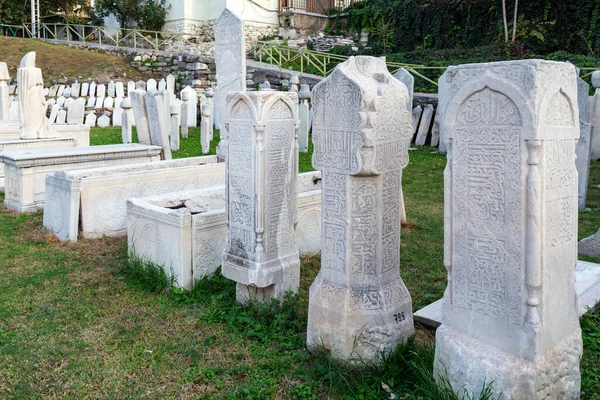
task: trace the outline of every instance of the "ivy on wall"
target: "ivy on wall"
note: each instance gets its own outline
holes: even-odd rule
[[[391,52],[400,52],[424,49],[441,49],[461,47],[468,48],[488,45],[504,41],[501,0],[361,0],[345,11],[348,15],[348,29],[358,32],[365,28],[370,34],[370,44],[376,53]],[[544,54],[560,51],[583,54],[600,55],[600,0],[530,0],[519,2],[516,35],[517,46],[525,52]],[[514,6],[514,0],[506,0],[509,30],[512,31]],[[388,24],[394,28],[391,39],[389,29],[384,29]]]

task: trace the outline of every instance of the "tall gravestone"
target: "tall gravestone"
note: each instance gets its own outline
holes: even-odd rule
[[[242,18],[228,8],[226,8],[217,20],[214,27],[215,43],[215,55],[217,86],[216,95],[218,112],[214,114],[218,117],[218,121],[220,132],[220,140],[217,151],[219,159],[223,160],[227,153],[228,139],[228,134],[226,126],[229,119],[227,101],[227,94],[230,92],[242,92],[246,90],[246,64],[245,31],[244,22]]]
[[[162,147],[162,160],[168,160],[172,159],[171,147],[169,141],[169,123],[170,111],[168,116],[165,112],[165,96],[156,90],[148,90],[145,95],[145,103],[147,114],[151,143]]]
[[[44,86],[41,69],[35,67],[35,62],[36,52],[30,52],[24,56],[17,71],[17,77],[19,88],[18,92],[19,112],[19,117],[21,128],[21,139],[36,139],[54,136],[57,136],[56,132],[52,131],[46,116],[44,113],[45,107],[45,101],[43,93],[43,86]]]
[[[307,338],[308,350],[315,351],[322,346],[331,352],[332,357],[349,361],[357,358],[370,363],[378,363],[380,352],[390,352],[414,333],[411,297],[400,276],[400,199],[401,171],[408,163],[408,148],[411,135],[410,116],[407,105],[409,97],[406,87],[388,72],[384,60],[372,57],[352,57],[337,67],[329,77],[314,87],[312,96],[314,113],[312,128],[314,149],[313,166],[322,172],[322,199],[321,270],[310,288]]]
[[[124,144],[133,143],[132,132],[132,123],[133,115],[131,99],[128,97],[121,102],[121,106],[123,110],[121,117],[122,119],[121,123],[122,131],[122,143]]]
[[[310,108],[309,101],[310,103],[311,94],[309,85],[302,84],[298,93],[299,97],[299,122],[298,139],[299,151],[304,153],[308,152],[308,147],[310,126],[310,122],[309,117]]]
[[[148,117],[148,113],[146,107],[146,91],[135,89],[128,94],[131,101],[133,114],[133,119],[136,125],[136,129],[138,136],[138,142],[141,144],[153,144],[150,135],[150,130]]]
[[[412,111],[414,91],[414,78],[405,68],[400,68],[393,76],[406,86],[409,93],[409,101],[407,105],[408,111],[410,112]]]
[[[249,300],[264,301],[273,298],[282,299],[286,291],[296,292],[299,285],[300,267],[298,250],[295,239],[296,199],[298,168],[298,150],[296,137],[298,116],[297,105],[297,94],[288,92],[259,91],[231,93],[229,97],[229,107],[230,117],[228,125],[230,140],[225,159],[227,164],[226,192],[227,196],[228,242],[222,261],[222,272],[224,276],[237,282],[236,299],[243,304]]]
[[[8,81],[10,78],[8,71],[7,64],[3,62],[0,62],[0,121],[9,121],[9,105],[10,101],[9,94]]]
[[[589,122],[589,85],[582,79],[578,77],[577,81],[580,135],[576,148],[576,166],[578,174],[578,207],[580,211],[585,208],[587,193],[590,163],[591,143],[591,136],[592,126]]]
[[[444,295],[442,324],[436,333],[435,375],[447,379],[456,392],[479,393],[485,384],[492,383],[495,394],[507,399],[579,399],[580,383],[579,363],[582,350],[582,340],[578,317],[574,270],[577,263],[577,174],[575,166],[575,148],[579,132],[576,75],[575,68],[570,64],[538,60],[524,60],[450,67],[446,70],[444,95],[439,98],[444,117],[440,122],[448,153],[448,160],[445,172],[445,245],[444,262],[448,272],[448,285]]]

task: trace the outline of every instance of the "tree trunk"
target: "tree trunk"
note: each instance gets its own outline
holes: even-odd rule
[[[513,25],[512,40],[513,44],[515,42],[516,34],[517,19],[518,11],[518,0],[515,0],[514,15]]]
[[[504,27],[505,39],[505,43],[509,42],[508,41],[508,30],[506,12],[506,0],[502,0],[503,21]]]

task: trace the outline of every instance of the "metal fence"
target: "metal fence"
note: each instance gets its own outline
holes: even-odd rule
[[[308,12],[321,14],[331,9],[338,10],[342,10],[351,5],[356,1],[354,0],[280,0],[280,11],[296,10],[300,10]]]
[[[154,50],[175,51],[179,52],[191,47],[202,54],[211,46],[201,41],[199,37],[189,34],[122,28],[114,29],[98,26],[74,24],[51,24],[41,23],[32,26],[32,24],[14,25],[0,24],[0,29],[3,35],[24,38],[36,38],[59,41],[68,43],[75,42],[84,44],[113,46],[119,48],[145,49]]]

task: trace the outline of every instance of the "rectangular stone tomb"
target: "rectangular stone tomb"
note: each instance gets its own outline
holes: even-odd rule
[[[55,172],[47,176],[44,206],[44,229],[53,233],[61,240],[77,241],[80,226],[84,237],[89,238],[99,238],[103,236],[117,236],[126,235],[126,200],[131,197],[144,197],[179,191],[225,184],[225,164],[216,164],[216,155],[175,160],[161,161],[149,163]]]
[[[22,140],[18,139],[14,140],[0,140],[0,153],[14,151],[21,151],[41,149],[75,147],[76,143],[75,139],[71,137],[66,137],[64,138],[38,139],[30,140]],[[5,185],[4,168],[4,164],[0,163],[0,190],[3,190]]]
[[[127,203],[127,215],[128,245],[130,253],[162,266],[168,274],[174,275],[178,286],[187,289],[191,288],[194,281],[204,276],[213,274],[221,264],[221,256],[227,240],[227,222],[225,212],[224,185],[216,187],[145,198],[129,199]],[[321,198],[320,171],[299,175],[298,183],[297,220],[296,239],[301,257],[314,256],[320,252]]]
[[[76,146],[89,146],[89,141],[90,127],[83,124],[75,124],[71,125],[66,124],[62,125],[52,125],[52,129],[56,132],[56,137],[62,138],[73,137],[77,143]],[[11,124],[0,124],[0,140],[20,140],[21,137],[19,121],[9,121]],[[32,140],[39,140],[37,139],[29,139]]]
[[[8,209],[20,212],[33,212],[43,208],[46,175],[57,171],[138,163],[155,161],[159,161],[161,148],[157,146],[134,144],[122,144],[120,145],[111,145],[84,147],[49,149],[32,151],[8,152],[0,154],[0,160],[5,166],[5,197],[4,204]]]

